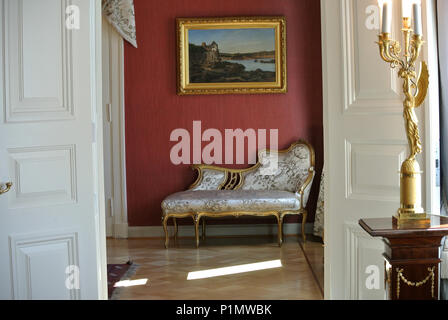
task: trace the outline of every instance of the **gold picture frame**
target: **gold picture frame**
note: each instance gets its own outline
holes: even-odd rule
[[[287,93],[286,42],[286,18],[282,16],[262,17],[252,17],[191,18],[177,18],[177,61],[178,73],[177,94],[182,95],[229,94],[258,94]],[[214,37],[221,39],[221,44],[226,45],[224,52],[220,52],[220,41],[215,42]]]

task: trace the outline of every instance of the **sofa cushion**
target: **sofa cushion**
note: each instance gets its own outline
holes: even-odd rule
[[[282,190],[292,192],[298,191],[308,177],[311,164],[311,152],[307,145],[301,144],[294,144],[288,152],[271,152],[263,151],[259,153],[259,160],[260,166],[254,171],[246,173],[244,179],[244,183],[241,189],[246,190]]]
[[[238,211],[253,212],[298,210],[300,207],[300,195],[288,191],[266,190],[205,190],[193,191],[189,190],[172,194],[162,201],[162,207],[165,213],[192,213],[205,212],[209,213],[216,212],[232,212]]]

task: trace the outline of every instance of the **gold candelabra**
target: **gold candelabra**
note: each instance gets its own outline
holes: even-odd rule
[[[400,174],[400,207],[398,210],[396,218],[400,221],[411,220],[428,220],[428,216],[425,212],[421,205],[421,171],[416,156],[422,152],[422,147],[419,132],[418,123],[418,119],[415,113],[415,109],[421,106],[426,98],[429,82],[429,76],[427,64],[423,61],[421,63],[420,72],[418,78],[415,66],[420,54],[423,43],[422,36],[414,33],[411,27],[411,23],[410,18],[403,18],[404,51],[399,42],[391,39],[390,33],[380,33],[378,43],[382,59],[391,65],[391,69],[400,68],[398,73],[399,77],[403,79],[403,90],[405,97],[403,105],[404,111],[405,128],[409,145],[410,153],[408,157],[402,164]]]

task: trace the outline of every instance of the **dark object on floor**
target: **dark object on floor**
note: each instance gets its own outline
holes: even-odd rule
[[[108,264],[107,267],[108,292],[108,298],[110,299],[115,288],[115,286],[114,288],[115,283],[119,282],[127,272],[133,263],[132,261],[129,261],[125,264]]]

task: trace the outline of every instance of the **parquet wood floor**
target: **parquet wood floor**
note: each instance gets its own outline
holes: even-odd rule
[[[171,240],[169,249],[165,249],[161,239],[107,239],[108,263],[124,263],[130,259],[139,265],[131,280],[147,278],[147,284],[118,288],[118,299],[196,300],[314,300],[323,298],[323,251],[322,244],[311,239],[301,246],[297,237],[286,237],[282,248],[278,247],[275,239],[268,237],[252,237],[214,238],[210,237],[201,242],[199,249],[195,248],[193,239],[187,238],[179,239],[175,242]],[[270,261],[281,259],[282,267],[276,268],[187,281],[188,272],[197,271]]]

